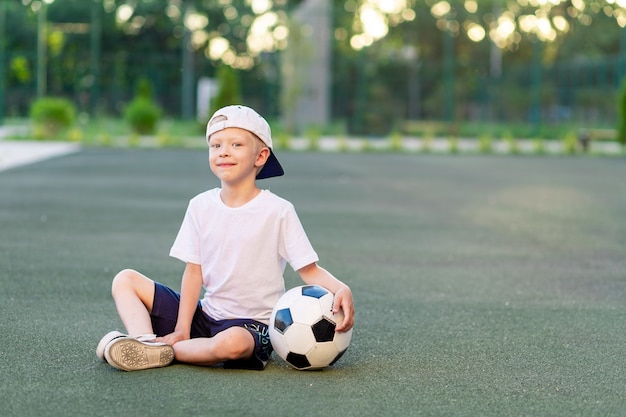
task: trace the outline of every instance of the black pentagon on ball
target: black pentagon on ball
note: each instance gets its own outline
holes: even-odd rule
[[[311,326],[314,335],[317,342],[329,342],[333,340],[335,334],[335,330],[336,324],[326,318],[322,318],[322,319]]]
[[[328,293],[328,291],[322,287],[315,285],[309,285],[307,286],[303,286],[302,289],[302,295],[319,299]]]
[[[293,353],[294,352],[289,352],[286,358],[286,361],[293,366],[298,369],[302,369],[309,368],[311,365],[305,355]]]
[[[274,324],[275,329],[283,335],[286,330],[293,322],[292,316],[289,308],[285,308],[277,311],[275,315]]]

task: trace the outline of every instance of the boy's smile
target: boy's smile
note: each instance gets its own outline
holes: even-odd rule
[[[218,167],[223,168],[227,168],[237,165],[234,163],[218,162],[217,165]]]

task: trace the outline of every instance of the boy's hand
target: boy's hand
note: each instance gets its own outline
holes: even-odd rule
[[[354,326],[354,307],[352,293],[348,286],[336,278],[326,270],[315,263],[312,263],[299,269],[298,272],[305,283],[312,285],[319,285],[333,292],[334,296],[333,313],[337,313],[341,310],[344,315],[344,320],[336,327],[336,331],[341,332],[347,332]]]
[[[182,331],[176,331],[175,329],[175,331],[165,336],[156,338],[156,341],[168,344],[172,346],[177,343],[181,341],[190,339],[189,335]]]
[[[354,308],[352,294],[350,288],[344,285],[335,293],[334,298],[333,313],[337,313],[341,310],[345,316],[343,322],[336,327],[336,331],[341,332],[347,332],[354,326]]]

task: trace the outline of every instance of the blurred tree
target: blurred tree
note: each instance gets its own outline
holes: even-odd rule
[[[568,0],[544,2],[492,0],[342,0],[334,2],[333,112],[342,118],[354,111],[358,89],[372,89],[362,97],[392,97],[391,103],[404,101],[417,87],[424,100],[419,107],[420,117],[433,116],[442,99],[441,81],[413,84],[413,90],[406,88],[407,82],[419,74],[429,80],[441,74],[440,64],[444,58],[442,30],[452,33],[456,80],[455,97],[461,101],[479,101],[501,92],[501,86],[490,92],[489,81],[494,75],[494,62],[514,73],[516,68],[531,61],[533,41],[544,41],[542,63],[548,67],[557,62],[592,62],[597,57],[620,54],[622,25],[626,24],[626,10],[617,3],[601,0]],[[268,69],[276,68],[269,56],[279,55],[289,39],[289,11],[302,1],[292,0],[255,1],[245,0],[211,1],[201,0],[93,0],[100,4],[102,31],[101,41],[102,55],[100,78],[101,90],[117,92],[102,98],[105,107],[119,111],[122,103],[133,95],[127,88],[141,77],[149,77],[155,88],[155,93],[168,111],[176,113],[180,108],[182,47],[191,47],[196,76],[212,76],[220,65],[225,64],[239,70],[243,96],[253,95],[270,75]],[[49,34],[49,91],[72,97],[81,104],[86,104],[94,81],[89,64],[89,23],[92,0],[56,0],[48,6]],[[16,93],[15,87],[28,88],[35,68],[34,56],[38,0],[8,2],[5,34],[7,94],[19,109],[28,98],[28,94]],[[182,46],[183,27],[189,31],[189,45]],[[405,118],[408,110],[396,107],[393,112]],[[189,6],[190,13],[184,14],[184,6]]]
[[[237,104],[242,104],[242,100],[240,92],[240,84],[237,72],[232,68],[226,65],[221,65],[217,72],[218,91],[215,97],[211,100],[210,107],[209,116],[219,109],[225,106]]]

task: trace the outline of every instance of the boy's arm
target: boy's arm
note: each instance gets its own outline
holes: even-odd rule
[[[312,263],[302,268],[297,271],[304,282],[311,285],[319,285],[331,291],[335,296],[333,308],[333,313],[337,313],[341,309],[344,314],[344,321],[335,329],[340,332],[347,332],[353,327],[354,321],[354,309],[352,293],[349,287],[326,270],[315,263]]]
[[[187,263],[182,279],[181,288],[181,297],[179,306],[178,317],[174,332],[158,340],[172,345],[180,341],[190,339],[190,334],[191,324],[198,302],[202,288],[203,279],[200,265],[191,263]]]

